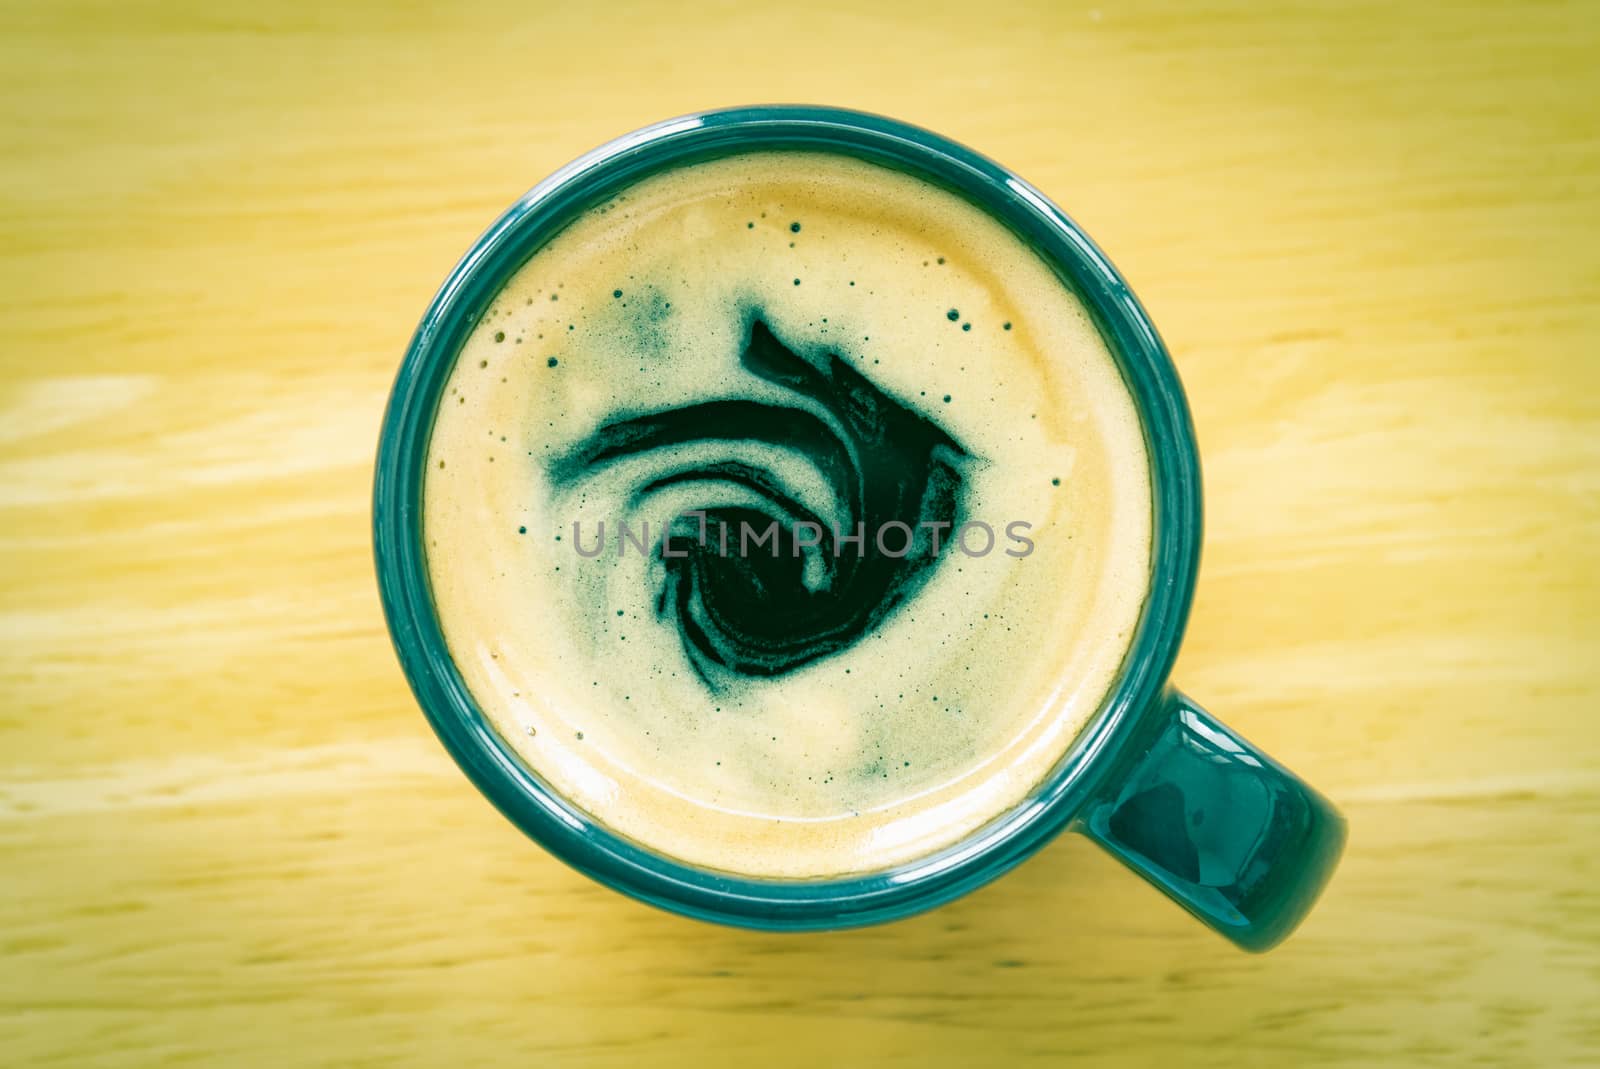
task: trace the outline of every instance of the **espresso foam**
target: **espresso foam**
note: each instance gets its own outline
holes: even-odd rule
[[[1011,231],[960,197],[903,174],[834,154],[769,152],[729,157],[655,175],[581,216],[532,257],[484,311],[449,379],[432,434],[423,498],[424,535],[433,595],[450,652],[475,700],[513,749],[561,794],[621,835],[696,865],[758,876],[813,877],[880,869],[945,847],[1023,800],[1059,759],[1113,686],[1147,592],[1152,518],[1147,458],[1136,411],[1109,352],[1078,300]],[[777,442],[707,436],[583,469],[563,467],[605,425],[721,400],[816,411],[816,403],[740,364],[759,329],[821,368],[832,354],[884,397],[949,437],[930,452],[960,474],[960,515],[992,526],[996,544],[981,557],[945,550],[858,640],[770,676],[731,674],[696,660],[672,611],[661,611],[661,562],[615,542],[619,520],[659,527],[681,509],[758,506],[764,491],[733,480],[661,481],[661,468],[757,470],[792,499],[826,512],[841,494],[804,454]],[[592,560],[576,552],[574,521],[586,552],[605,521],[606,551]],[[1029,523],[1030,555],[1005,534],[1012,521]]]

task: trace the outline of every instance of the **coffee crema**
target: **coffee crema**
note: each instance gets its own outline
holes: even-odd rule
[[[652,175],[578,217],[533,255],[483,311],[448,379],[431,435],[423,494],[423,535],[434,603],[450,653],[475,701],[512,748],[558,793],[616,833],[691,864],[750,876],[814,878],[883,869],[945,848],[1023,801],[1059,760],[1114,685],[1148,591],[1152,518],[1148,460],[1134,401],[1082,303],[1024,241],[966,199],[908,174],[833,153],[762,151],[689,164]]]

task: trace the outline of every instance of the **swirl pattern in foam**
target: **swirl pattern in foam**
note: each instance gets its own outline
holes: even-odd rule
[[[1023,799],[1062,755],[1114,683],[1147,590],[1151,529],[1148,465],[1136,411],[1109,353],[1078,300],[1025,244],[981,209],[920,179],[840,155],[766,152],[707,161],[652,176],[578,218],[531,258],[492,302],[461,352],[433,427],[423,505],[429,575],[446,642],[475,700],[531,767],[576,804],[619,833],[692,863],[751,875],[810,877],[884,868],[948,845]]]
[[[706,500],[689,516],[675,519],[664,531],[681,539],[658,554],[656,615],[677,627],[688,663],[706,685],[720,690],[746,677],[775,677],[845,648],[864,637],[918,588],[940,555],[931,548],[939,536],[956,528],[964,451],[933,423],[887,395],[835,354],[820,352],[811,363],[784,345],[760,319],[753,319],[738,363],[761,381],[785,387],[795,396],[793,407],[765,401],[718,399],[611,421],[551,465],[552,483],[559,491],[610,465],[646,455],[670,466],[635,485],[628,504],[635,509],[657,492],[690,484]],[[821,476],[829,492],[827,500],[809,505],[776,474],[757,463],[750,449],[762,445],[793,452]],[[728,457],[694,458],[693,443],[710,443]],[[602,519],[595,538],[605,537]]]

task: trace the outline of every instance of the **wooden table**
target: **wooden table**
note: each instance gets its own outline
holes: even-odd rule
[[[0,61],[0,1054],[4,1065],[1054,1065],[1077,1053],[1108,1065],[1593,1065],[1600,1060],[1600,627],[1600,13],[1594,6],[1186,3],[879,6],[831,0],[782,5],[391,4],[6,3]],[[640,907],[565,869],[501,820],[444,757],[407,692],[384,631],[368,556],[368,488],[380,408],[409,331],[458,253],[520,191],[575,154],[636,125],[699,107],[774,99],[849,104],[927,124],[1009,163],[1067,206],[1123,268],[1162,328],[1190,389],[1209,484],[1206,559],[1179,682],[1347,808],[1352,846],[1327,898],[1294,940],[1264,958],[1238,954],[1083,840],[1067,836],[1000,883],[933,914],[879,929],[797,938],[715,929]]]

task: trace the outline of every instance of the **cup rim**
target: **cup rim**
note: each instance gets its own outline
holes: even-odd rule
[[[384,414],[374,473],[372,522],[377,579],[390,635],[411,689],[442,744],[482,793],[517,827],[563,861],[594,879],[642,901],[700,919],[757,928],[795,930],[849,927],[893,919],[936,907],[1000,876],[1059,834],[1123,760],[1166,684],[1185,627],[1197,577],[1202,520],[1198,455],[1189,411],[1179,379],[1155,327],[1119,272],[1076,223],[1029,183],[988,158],[937,134],[890,118],[853,110],[803,105],[763,105],[701,112],[657,123],[618,137],[559,169],[515,202],[471,246],[433,298],[407,348]],[[1052,770],[1026,799],[950,846],[886,870],[820,879],[758,878],[699,868],[622,837],[560,796],[517,756],[477,707],[447,650],[433,606],[423,547],[420,503],[427,449],[440,393],[470,328],[510,275],[582,209],[653,172],[701,158],[766,149],[807,149],[838,152],[904,170],[961,194],[1017,232],[1088,306],[1136,401],[1152,470],[1151,587],[1116,684]]]

